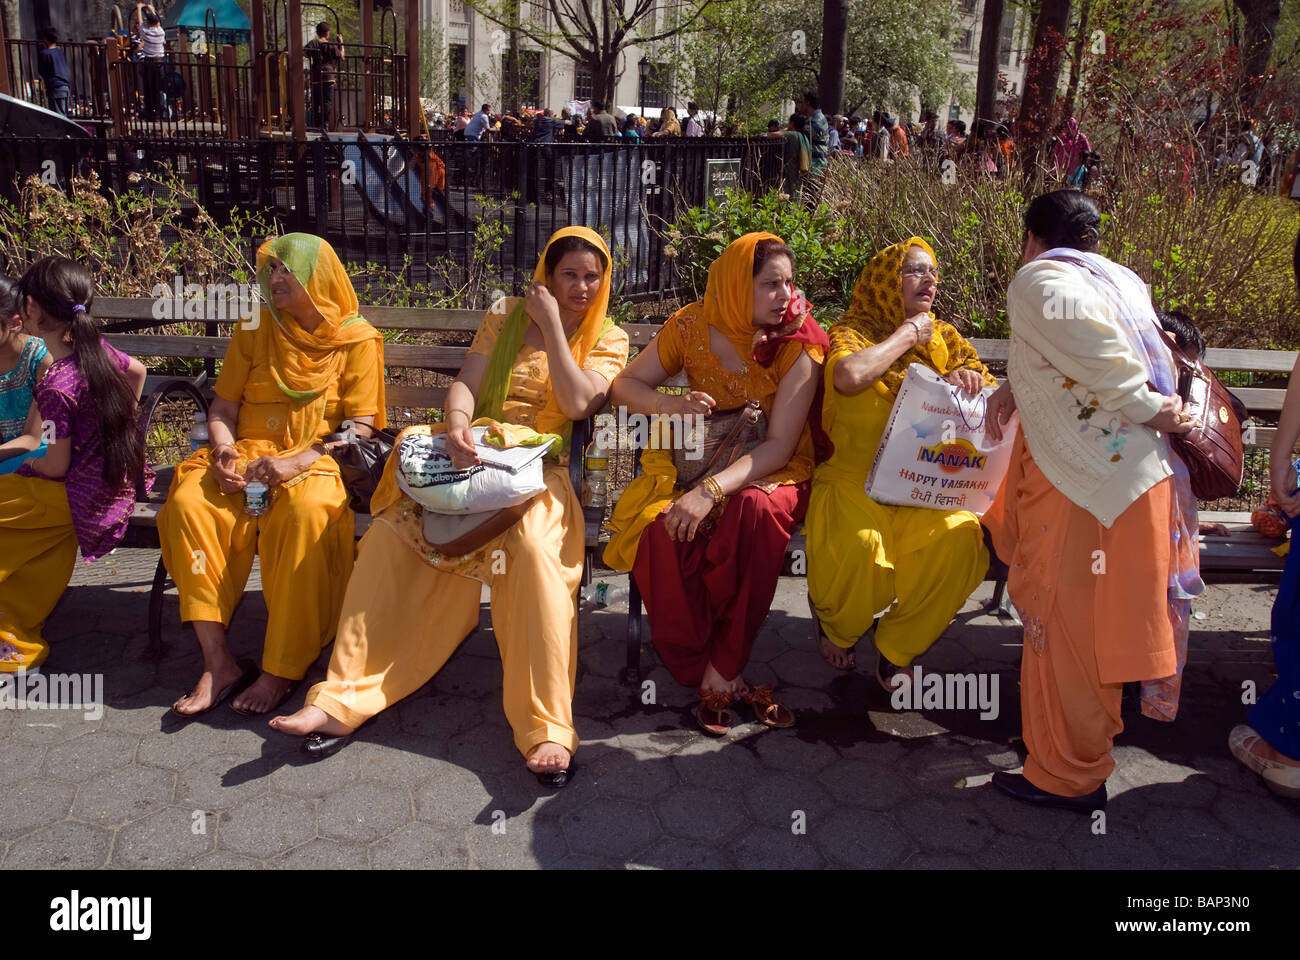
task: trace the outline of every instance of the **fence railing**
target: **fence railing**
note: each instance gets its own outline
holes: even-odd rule
[[[265,138],[250,142],[146,137],[79,141],[18,138],[0,156],[0,186],[12,198],[16,179],[36,172],[69,187],[71,176],[96,172],[105,191],[157,190],[149,175],[177,175],[206,213],[221,220],[237,210],[261,212],[280,229],[312,232],[327,238],[345,261],[373,266],[428,298],[455,294],[476,305],[495,291],[521,291],[530,279],[537,255],[552,231],[578,223],[602,232],[614,253],[616,289],[625,300],[643,300],[676,294],[679,279],[673,261],[664,255],[663,227],[726,185],[756,193],[781,184],[781,141],[703,139],[585,144],[422,142],[337,135],[302,143]]]

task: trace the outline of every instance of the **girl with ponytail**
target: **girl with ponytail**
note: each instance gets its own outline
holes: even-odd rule
[[[33,448],[44,441],[47,455],[24,463],[15,474],[0,476],[0,673],[37,668],[49,653],[39,631],[70,579],[78,547],[87,563],[109,553],[121,540],[131,513],[135,481],[144,473],[147,488],[151,483],[136,426],[136,407],[145,376],[144,366],[103,342],[93,319],[93,284],[89,273],[74,261],[49,256],[35,263],[19,281],[16,298],[26,333],[42,339],[54,362],[35,388],[24,440]]]

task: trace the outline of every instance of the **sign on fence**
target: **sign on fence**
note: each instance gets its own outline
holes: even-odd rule
[[[707,159],[705,163],[705,201],[714,200],[720,202],[725,199],[726,189],[738,189],[740,184],[741,159],[737,158],[727,158],[725,159]]]

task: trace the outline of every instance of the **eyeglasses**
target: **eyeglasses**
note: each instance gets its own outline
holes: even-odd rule
[[[939,272],[936,267],[921,265],[903,267],[900,271],[900,275],[906,277],[911,277],[919,280],[928,277],[934,279],[937,283],[939,279]]]

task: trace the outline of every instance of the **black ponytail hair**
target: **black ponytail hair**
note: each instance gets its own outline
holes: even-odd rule
[[[1184,311],[1174,310],[1168,311],[1157,309],[1156,314],[1162,329],[1173,336],[1179,348],[1186,352],[1191,352],[1203,361],[1206,351],[1206,345],[1203,335],[1192,319]]]
[[[1101,214],[1096,204],[1088,195],[1076,190],[1064,189],[1040,195],[1030,203],[1024,214],[1024,227],[1045,242],[1048,248],[1065,247],[1087,252],[1096,251],[1100,241]]]
[[[135,394],[125,377],[102,347],[99,331],[93,319],[94,284],[89,272],[75,261],[50,255],[34,263],[19,281],[17,291],[20,301],[30,296],[45,314],[46,329],[61,335],[68,333],[81,371],[88,385],[103,453],[103,479],[113,489],[134,481],[144,470],[144,451],[136,430],[137,407]]]

